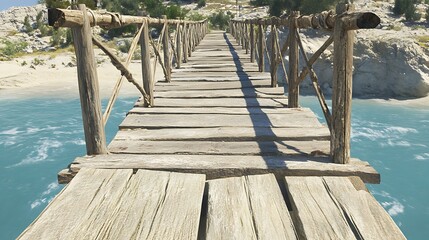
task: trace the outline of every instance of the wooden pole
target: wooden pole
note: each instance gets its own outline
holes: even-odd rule
[[[165,28],[163,38],[163,47],[164,63],[166,74],[165,78],[167,82],[170,82],[171,80],[171,64],[170,57],[169,38],[169,32],[168,25],[167,16],[164,15],[163,17],[165,20]]]
[[[83,25],[79,27],[73,27],[72,30],[73,37],[76,54],[78,77],[78,81],[82,114],[83,123],[86,145],[87,155],[107,154],[106,142],[104,124],[102,116],[101,105],[99,94],[99,89],[97,72],[92,40],[92,34],[89,20],[86,16],[83,20]],[[84,4],[79,4],[78,7],[85,15],[87,10]]]
[[[184,24],[183,29],[183,56],[184,56],[183,61],[185,64],[188,60],[188,49],[189,29],[189,25],[187,28],[186,24]]]
[[[254,28],[254,24],[250,24],[250,62],[252,62],[252,64],[255,60],[255,43]]]
[[[247,23],[243,23],[245,30],[245,54],[248,54],[249,52],[249,32],[248,25]]]
[[[263,38],[264,38],[263,26],[260,24],[258,24],[258,60],[259,72],[263,72],[265,67],[264,58],[264,42]]]
[[[177,32],[176,49],[177,53],[176,66],[177,69],[180,69],[182,61],[182,30],[183,30],[181,25],[178,25],[176,30]]]
[[[276,34],[277,30],[275,24],[271,25],[271,61],[270,65],[271,83],[271,87],[276,87],[277,85],[278,80],[277,77],[277,53]]]
[[[193,38],[194,26],[193,24],[189,24],[189,28],[187,37],[188,39],[188,46],[187,44],[188,52],[188,57],[191,57],[192,55]]]
[[[353,59],[353,45],[355,33],[353,30],[347,30],[346,26],[347,20],[347,14],[343,17],[338,17],[335,22],[334,33],[334,50],[333,69],[334,73],[333,80],[332,110],[331,155],[335,163],[340,163],[345,164],[350,162],[350,144],[352,89]],[[355,10],[353,5],[338,4],[337,9],[337,14],[340,14],[350,10]]]
[[[299,62],[298,61],[299,57],[298,46],[296,35],[296,20],[299,15],[299,11],[292,11],[289,20],[290,25],[289,26],[289,74],[288,97],[288,108],[299,108],[299,92],[298,71],[298,66]]]
[[[154,106],[153,83],[154,83],[151,69],[150,48],[149,43],[150,45],[149,34],[149,26],[147,22],[143,22],[144,26],[143,31],[140,38],[141,54],[142,73],[143,83],[143,87],[145,91],[148,95],[148,97],[150,101],[148,103],[145,99],[144,103],[144,106]]]

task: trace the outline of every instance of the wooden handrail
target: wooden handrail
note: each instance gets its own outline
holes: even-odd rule
[[[299,15],[299,12],[293,12],[288,16],[239,20],[235,19],[230,22],[231,33],[244,48],[247,43],[247,29],[252,29],[257,25],[258,29],[257,42],[252,40],[252,30],[250,40],[250,60],[253,61],[253,49],[257,49],[259,71],[264,72],[265,56],[270,64],[271,82],[272,87],[277,86],[277,69],[285,54],[288,49],[289,69],[287,74],[283,62],[282,64],[288,84],[288,108],[299,108],[299,85],[309,73],[310,78],[331,133],[331,155],[335,163],[348,163],[350,158],[350,130],[351,94],[353,63],[353,30],[375,28],[380,22],[380,18],[373,12],[354,12],[354,5],[341,3],[337,7],[337,12],[327,11],[309,15]],[[313,69],[313,65],[321,55],[333,42],[334,44],[334,71],[332,111],[332,116],[327,105],[316,74]],[[327,30],[332,35],[312,56],[308,58],[299,35],[299,28],[311,28]],[[279,42],[276,36],[278,27],[286,27],[289,31],[288,37],[280,51]],[[265,33],[267,26],[271,26],[271,52],[266,51],[266,40]],[[300,72],[298,71],[299,49],[301,49],[301,54],[306,66]]]

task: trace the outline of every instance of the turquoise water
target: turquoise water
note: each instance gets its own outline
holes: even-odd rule
[[[0,239],[14,239],[38,215],[61,188],[56,182],[56,173],[66,167],[74,158],[85,154],[80,107],[79,100],[37,99],[29,100],[0,100],[0,235]],[[380,104],[371,101],[353,100],[352,156],[369,162],[382,174],[382,184],[368,186],[377,199],[391,215],[409,239],[426,239],[429,234],[428,222],[429,218],[429,189],[426,175],[429,170],[429,110],[415,109]],[[108,141],[113,138],[119,124],[133,104],[135,98],[119,100],[108,124],[106,133]],[[319,116],[323,116],[314,97],[301,97],[301,105],[312,108]]]
[[[37,99],[30,100],[14,100],[0,101],[0,187],[1,191],[0,198],[0,240],[16,238],[38,215],[52,198],[61,190],[62,186],[57,184],[56,173],[63,169],[78,156],[86,154],[79,100]],[[125,116],[126,112],[132,107],[136,98],[118,100],[109,120],[106,130],[106,135],[108,142],[114,137],[119,124]]]
[[[429,188],[428,184],[429,162],[429,106],[425,109],[408,108],[401,106],[394,106],[368,100],[362,100],[354,99],[352,109],[352,131],[351,156],[367,161],[381,174],[381,185],[367,185],[370,191],[393,218],[408,239],[428,239],[429,233]],[[314,97],[300,97],[301,105],[312,108],[323,122],[323,113]]]

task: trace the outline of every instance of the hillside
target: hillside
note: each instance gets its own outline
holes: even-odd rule
[[[354,2],[358,11],[374,11],[382,20],[378,29],[358,31],[355,44],[354,79],[354,88],[353,92],[356,97],[369,98],[385,98],[408,99],[426,97],[429,92],[429,32],[426,28],[427,24],[422,20],[412,23],[405,22],[403,17],[396,17],[390,12],[394,1],[377,1],[359,0]],[[6,11],[0,12],[0,48],[5,48],[8,42],[17,43],[23,43],[22,54],[31,54],[28,60],[16,59],[12,61],[0,62],[0,66],[14,64],[26,71],[31,67],[35,68],[34,64],[23,64],[31,62],[39,52],[55,51],[56,49],[51,46],[51,37],[41,37],[40,31],[36,30],[30,33],[25,33],[24,18],[28,15],[31,24],[35,24],[37,13],[45,9],[41,4],[31,7],[25,7],[13,8]],[[196,3],[182,6],[190,10],[189,14],[196,13],[208,16],[218,11],[230,12],[235,15],[238,11],[234,1],[224,0],[208,0],[206,6],[198,9]],[[315,66],[315,70],[318,74],[323,91],[328,95],[331,91],[332,67],[332,48],[329,48],[322,56]],[[310,30],[301,30],[306,51],[310,53],[316,51],[328,36],[326,33]],[[252,8],[247,1],[240,1],[240,17],[247,18],[262,17],[266,16],[267,7]],[[66,61],[51,63],[52,59],[57,54],[50,54],[44,57],[38,57],[45,60],[45,65],[57,68],[61,65],[68,66],[73,65],[71,53],[61,53],[68,56]],[[23,86],[2,75],[0,79],[0,88],[17,87]],[[308,78],[302,85],[302,93],[307,94],[314,93]],[[107,60],[104,55],[99,55],[100,66]],[[427,6],[421,3],[418,7],[419,11],[423,13]],[[281,29],[284,41],[288,29]],[[121,44],[125,41],[119,40],[114,44]],[[17,79],[18,83],[23,80]]]

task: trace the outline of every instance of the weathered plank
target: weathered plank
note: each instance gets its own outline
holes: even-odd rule
[[[344,177],[286,177],[286,182],[288,190],[289,198],[292,204],[292,214],[295,220],[294,222],[301,237],[308,239],[324,239],[328,238],[351,239],[405,239],[405,237],[387,213],[371,195],[368,191],[356,189],[349,179]],[[320,228],[325,229],[325,231],[320,231]]]
[[[374,198],[369,192],[362,190],[358,191],[349,180],[341,177],[324,177],[323,179],[326,184],[328,190],[335,198],[341,206],[343,213],[351,220],[349,223],[353,229],[357,232],[362,239],[406,239],[398,227],[387,212],[383,208]]]
[[[244,115],[224,115],[220,117],[216,114],[152,114],[148,115],[134,114],[129,114],[119,126],[120,129],[129,128],[199,128],[222,127],[265,127],[269,128],[284,127],[320,127],[322,126],[316,118],[298,114],[297,113],[293,115],[266,114]]]
[[[273,175],[257,175],[244,177],[220,179],[208,181],[208,207],[205,239],[297,239],[294,227],[283,197],[276,180]]]
[[[114,139],[109,145],[108,149],[110,153],[143,154],[181,154],[204,155],[281,155],[306,154],[310,155],[315,153],[329,155],[330,148],[329,141],[266,141],[232,142],[196,141],[140,141],[118,140]]]
[[[292,208],[291,214],[294,219],[294,223],[300,239],[360,239],[355,236],[347,221],[349,221],[342,212],[341,206],[334,200],[327,190],[322,178],[318,177],[307,177],[286,177],[286,185],[289,198],[291,202]]]
[[[168,83],[158,82],[155,87],[157,92],[177,90],[206,90],[229,89],[233,89],[254,88],[258,88],[271,86],[269,81],[260,80],[254,81],[250,80],[244,81],[233,81],[218,83],[220,82],[206,82],[208,81],[202,82],[202,81],[190,83],[190,80],[185,82],[183,81],[179,81]]]
[[[174,75],[172,79],[181,78],[186,78],[199,77],[204,78],[211,77],[216,79],[217,78],[221,79],[226,77],[240,77],[240,80],[244,80],[249,78],[250,77],[256,77],[265,79],[270,78],[270,75],[265,73],[253,72],[248,73],[244,72],[238,72],[234,71],[232,72],[182,72],[178,72],[174,73]],[[237,78],[236,79],[233,80],[237,80]]]
[[[203,73],[205,74],[211,72],[219,72],[223,73],[232,72],[230,73],[238,72],[245,73],[258,72],[258,69],[254,67],[244,67],[240,65],[231,67],[211,68],[185,68],[177,69],[173,70],[173,73]]]
[[[159,107],[272,107],[270,108],[279,107],[283,107],[287,105],[285,99],[268,99],[246,98],[211,98],[213,99],[207,98],[198,99],[198,101],[186,99],[160,98],[156,100],[156,106]],[[140,100],[135,106],[143,106],[143,104]]]
[[[289,108],[259,108],[257,107],[239,108],[215,107],[211,108],[185,108],[187,107],[179,108],[169,107],[155,108],[151,108],[135,107],[130,110],[129,113],[142,114],[167,114],[171,113],[180,114],[212,114],[239,115],[276,114],[299,114],[300,116],[304,116],[316,118],[316,116],[310,109],[306,108],[297,108],[293,109]]]
[[[86,169],[81,169],[79,173],[70,184],[65,187],[45,209],[33,223],[28,226],[25,231],[17,239],[66,239],[68,234],[79,225],[86,211],[93,210],[96,206],[90,204],[95,200],[99,200],[105,197],[113,199],[117,196],[119,189],[125,187],[128,180],[132,174],[132,169],[120,170]]]
[[[116,140],[154,141],[186,140],[201,141],[264,141],[301,140],[330,140],[329,130],[325,127],[291,128],[263,128],[225,127],[221,127],[219,128],[184,128],[162,129],[134,129],[120,130],[115,137]]]
[[[360,176],[364,182],[373,183],[380,183],[380,176],[368,163],[355,159],[349,164],[334,164],[329,157],[319,156],[308,156],[304,155],[296,156],[230,156],[208,155],[145,155],[123,154],[111,154],[102,156],[79,157],[70,165],[70,169],[74,173],[78,172],[80,168],[120,168],[143,169],[184,172],[191,173],[206,174],[207,179],[225,177],[272,173],[285,176]]]
[[[205,175],[184,174],[167,172],[159,172],[139,170],[130,181],[119,205],[115,207],[112,216],[103,224],[103,228],[98,237],[101,239],[197,239],[201,208],[205,182]]]
[[[194,98],[238,98],[242,97],[249,98],[279,98],[287,99],[282,88],[253,88],[249,89],[235,89],[229,90],[225,89],[221,90],[211,90],[189,91],[179,91],[157,92],[155,95],[156,98],[179,98],[183,99]]]
[[[234,74],[226,74],[222,76],[221,76],[217,74],[210,74],[211,76],[204,75],[188,74],[177,74],[173,75],[173,80],[177,82],[188,82],[192,81],[209,82],[219,82],[234,81],[234,82],[238,81],[243,82],[251,80],[255,80],[256,81],[261,80],[265,80],[270,79],[270,76],[266,74],[262,75],[248,75],[238,74],[232,73]]]
[[[75,178],[51,203],[39,217],[22,234],[18,239],[197,239],[201,208],[205,182],[205,175],[159,172],[140,170],[134,175],[132,169],[81,169]]]

